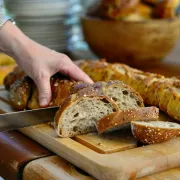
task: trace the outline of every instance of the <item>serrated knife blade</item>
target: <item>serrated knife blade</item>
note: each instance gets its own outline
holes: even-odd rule
[[[13,130],[17,130],[24,127],[40,124],[44,123],[51,122],[54,120],[55,113],[58,111],[59,107],[55,106],[57,107],[40,108],[42,109],[29,110],[14,112],[10,113],[0,114],[0,132]]]

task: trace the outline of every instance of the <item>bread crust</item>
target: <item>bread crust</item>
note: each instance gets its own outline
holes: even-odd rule
[[[82,64],[81,65],[82,70],[85,71],[96,83],[96,80],[105,81],[114,80],[118,80],[122,81],[130,86],[140,94],[144,101],[144,103],[152,106],[156,106],[169,115],[173,118],[180,121],[180,112],[179,114],[180,102],[179,104],[180,94],[178,88],[175,88],[175,84],[180,84],[180,80],[179,77],[166,78],[163,76],[158,74],[148,73],[135,69],[123,64],[118,63],[112,64],[108,63],[103,60],[103,62],[101,61],[86,61]]]
[[[114,127],[116,131],[116,127],[126,124],[132,121],[142,120],[144,121],[153,120],[157,120],[159,116],[159,109],[155,107],[140,107],[142,108],[137,108],[125,110],[118,111],[108,115],[100,119],[97,123],[97,127],[98,133],[103,133],[107,131],[113,131],[113,129]]]
[[[33,81],[28,77],[23,77],[19,79],[12,85],[14,86],[11,86],[9,96],[10,102],[13,107],[18,110],[22,110],[26,109],[26,107],[30,97],[31,97],[31,92]]]
[[[137,123],[139,122],[133,121],[131,123],[131,129],[134,136],[144,144],[151,144],[160,143],[171,139],[176,137],[176,136],[180,135],[180,128],[175,129],[169,128],[163,128],[148,126],[140,124]],[[161,123],[165,123],[167,122],[163,122]]]
[[[4,79],[4,85],[7,90],[9,90],[11,86],[16,80],[20,79],[20,78],[25,76],[25,74],[21,69],[21,67],[20,69],[17,65],[13,70],[12,72],[8,73],[8,74]]]

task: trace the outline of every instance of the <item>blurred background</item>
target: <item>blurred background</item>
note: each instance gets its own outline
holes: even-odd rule
[[[5,10],[0,7],[0,13],[5,13],[9,15],[14,19],[17,26],[28,36],[39,43],[59,52],[65,53],[70,56],[72,60],[83,59],[91,59],[106,58],[108,62],[118,62],[127,64],[137,68],[143,69],[149,67],[159,64],[158,69],[158,73],[164,72],[163,68],[170,67],[167,71],[179,71],[180,64],[177,58],[180,46],[176,46],[180,36],[180,1],[174,0],[132,0],[128,1],[124,0],[42,0],[4,0]],[[6,74],[14,68],[15,64],[14,60],[10,57],[0,53],[0,83],[1,85]],[[175,52],[172,57],[170,52]],[[156,72],[155,68],[150,70]],[[175,46],[179,48],[174,49]]]
[[[86,43],[84,42],[84,38],[82,32],[80,22],[80,15],[85,12],[88,6],[96,0],[30,0],[26,1],[18,0],[4,0],[4,4],[7,12],[15,21],[17,26],[27,35],[31,38],[39,43],[48,47],[54,50],[62,52],[73,51],[76,49],[86,50],[88,47]]]
[[[4,0],[0,0],[0,2],[4,2],[4,7],[0,7],[0,14],[6,14],[12,17],[19,28],[28,36],[35,41],[52,49],[60,52],[68,54],[72,59],[87,58],[95,58],[95,55],[90,51],[88,46],[84,39],[83,35],[80,21],[80,17],[86,10],[88,6],[97,0]],[[0,53],[0,85],[2,85],[4,78],[9,72],[13,70],[16,65],[14,60],[10,57],[4,54]]]

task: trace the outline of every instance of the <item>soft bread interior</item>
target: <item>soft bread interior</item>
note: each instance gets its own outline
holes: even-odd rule
[[[77,100],[63,112],[61,116],[61,120],[58,125],[59,135],[63,137],[70,137],[74,136],[78,134],[85,134],[91,132],[96,132],[96,127],[95,125],[97,120],[98,120],[104,116],[113,112],[113,108],[112,106],[109,102],[94,97],[94,98],[89,97],[85,97],[78,100]]]
[[[104,91],[105,95],[112,98],[112,100],[116,103],[120,110],[131,109],[131,108],[135,108],[143,106],[139,100],[138,99],[133,92],[131,92],[129,88],[123,87],[123,84],[121,88],[121,86],[111,86]]]

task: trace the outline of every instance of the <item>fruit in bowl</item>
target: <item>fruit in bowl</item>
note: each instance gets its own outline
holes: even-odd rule
[[[125,9],[121,10],[121,5],[119,9],[115,6],[107,6],[100,4],[107,1],[112,2],[118,2],[118,0],[104,0],[99,4],[95,11],[89,13],[81,17],[82,26],[85,38],[90,47],[99,57],[108,59],[108,61],[113,62],[121,62],[126,63],[133,66],[140,67],[152,65],[159,63],[172,49],[176,43],[180,35],[180,18],[177,12],[177,7],[179,7],[179,4],[173,5],[167,3],[165,7],[165,1],[153,4],[143,2],[147,1],[151,0],[145,0],[138,2],[134,4],[134,10],[124,15]],[[163,16],[160,12],[164,13]],[[114,9],[111,7],[116,7]],[[164,8],[164,11],[161,10]],[[156,9],[160,9],[159,11]]]

